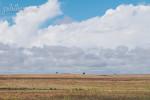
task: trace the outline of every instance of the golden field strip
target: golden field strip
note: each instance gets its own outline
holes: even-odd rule
[[[46,75],[35,74],[37,75],[0,75],[0,100],[150,100],[150,75],[89,75],[69,74],[62,74],[54,75],[56,74]]]

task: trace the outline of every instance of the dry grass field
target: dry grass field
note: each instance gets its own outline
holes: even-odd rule
[[[0,75],[0,100],[150,100],[150,75],[87,75],[67,74],[59,74],[57,75]]]

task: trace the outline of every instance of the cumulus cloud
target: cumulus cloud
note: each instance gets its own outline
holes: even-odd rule
[[[34,41],[32,45],[40,46],[44,44],[49,45],[60,45],[69,46],[88,47],[101,47],[112,48],[116,47],[120,45],[124,45],[130,47],[137,47],[135,46],[145,47],[149,45],[149,40],[150,36],[149,32],[150,32],[149,28],[150,24],[149,20],[150,16],[150,6],[148,5],[136,5],[138,6],[130,5],[121,5],[114,9],[110,9],[106,11],[106,12],[103,16],[97,17],[99,16],[84,21],[71,23],[72,24],[64,24],[52,26],[51,24],[48,28],[43,29],[39,31],[39,35]]]
[[[48,2],[40,6],[33,6],[27,7],[17,13],[15,17],[13,19],[14,24],[10,26],[8,22],[6,21],[1,21],[0,26],[1,31],[0,32],[1,38],[0,36],[0,41],[4,43],[11,43],[16,44],[20,46],[25,46],[29,43],[32,42],[32,39],[37,37],[38,31],[41,25],[47,20],[55,17],[56,16],[61,14],[60,6],[58,1],[56,0],[48,0]]]
[[[0,20],[0,66],[1,72],[17,72],[23,71],[27,72],[32,71],[38,72],[63,70],[69,70],[73,72],[78,70],[85,71],[94,70],[98,71],[102,73],[148,73],[150,70],[149,66],[150,66],[148,59],[150,59],[150,49],[149,45],[150,31],[149,27],[150,25],[150,5],[120,5],[115,9],[111,9],[107,10],[103,16],[99,16],[92,18],[79,22],[71,22],[70,24],[70,19],[68,18],[58,21],[61,24],[51,25],[45,28],[40,28],[46,21],[62,14],[60,7],[60,3],[56,0],[48,0],[48,2],[40,6],[32,6],[25,8],[17,13],[13,20],[14,24],[12,25],[6,20]]]
[[[53,45],[72,46],[76,46],[85,48],[96,47],[101,47],[112,48],[116,47],[120,45],[124,45],[130,47],[134,47],[138,46],[143,47],[149,46],[149,40],[150,36],[149,32],[150,32],[149,28],[150,20],[149,21],[150,15],[150,6],[148,5],[121,5],[119,6],[115,9],[108,9],[104,15],[103,16],[99,16],[92,18],[79,22],[73,22],[68,24],[64,23],[64,20],[59,22],[63,22],[61,24],[55,25],[50,25],[46,28],[40,28],[41,24],[42,24],[47,20],[59,15],[62,13],[61,11],[59,2],[56,0],[49,0],[48,2],[40,6],[33,6],[25,8],[21,11],[19,11],[14,19],[14,24],[9,26],[9,22],[5,21],[1,21],[0,24],[0,32],[1,38],[0,36],[0,41],[4,43],[11,43],[16,44],[23,47],[28,47],[48,45]],[[67,19],[68,22],[68,18],[64,18]]]
[[[128,49],[128,47],[122,46],[120,46],[114,49],[99,48],[81,49],[83,48],[73,47],[53,46],[45,46],[42,48],[37,47],[29,48],[20,48],[8,45],[0,44],[0,68],[2,73],[7,72],[5,73],[16,72],[32,72],[41,73],[46,71],[49,72],[53,72],[57,71],[62,72],[68,72],[66,71],[73,72],[78,72],[82,71],[91,72],[95,70],[98,73],[105,73],[109,74],[116,73],[148,73],[150,70],[149,65],[150,67],[149,61],[150,57],[149,52],[150,54],[150,48],[139,48],[139,47],[132,49]]]

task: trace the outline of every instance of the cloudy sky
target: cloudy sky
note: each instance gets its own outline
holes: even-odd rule
[[[0,73],[55,73],[56,71],[64,73],[80,73],[82,72],[102,74],[135,74],[150,73],[150,9],[149,0],[90,0],[1,0],[0,3]]]

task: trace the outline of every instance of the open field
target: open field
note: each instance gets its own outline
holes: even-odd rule
[[[0,100],[150,100],[150,75],[87,75],[67,74],[59,74],[57,75],[0,75]]]

